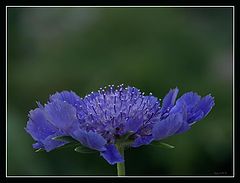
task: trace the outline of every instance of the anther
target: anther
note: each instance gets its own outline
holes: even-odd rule
[[[97,113],[93,105],[91,105],[92,108],[95,113],[96,115]]]
[[[130,103],[128,113],[128,115],[132,106]]]

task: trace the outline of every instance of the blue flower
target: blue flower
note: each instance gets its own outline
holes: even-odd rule
[[[53,139],[54,137],[65,136],[70,136],[85,146],[89,148],[100,152],[100,154],[108,163],[113,164],[123,162],[124,159],[117,149],[117,145],[136,147],[149,144],[153,141],[158,141],[173,135],[183,133],[190,129],[194,123],[204,118],[210,111],[214,105],[214,99],[210,94],[202,98],[196,93],[190,92],[186,93],[176,100],[178,92],[177,88],[170,90],[161,103],[159,99],[150,94],[146,95],[138,89],[134,87],[128,87],[109,85],[108,87],[100,88],[97,92],[93,92],[83,98],[81,98],[72,91],[64,91],[60,93],[56,93],[50,97],[49,101],[44,106],[38,103],[38,108],[30,111],[27,125],[25,129],[32,137],[36,142],[32,147],[36,149],[42,148],[48,152],[68,143],[64,141],[57,141]]]

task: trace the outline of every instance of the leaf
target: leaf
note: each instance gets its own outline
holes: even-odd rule
[[[161,147],[167,149],[171,149],[175,148],[175,147],[169,144],[161,142],[156,141],[154,142],[150,145]]]
[[[93,150],[83,146],[79,146],[74,149],[76,152],[83,153],[95,153],[98,151]]]
[[[58,136],[51,139],[53,140],[62,141],[72,143],[73,142],[80,143],[78,141],[73,138],[69,136]]]

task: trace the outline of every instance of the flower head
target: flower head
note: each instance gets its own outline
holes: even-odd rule
[[[176,101],[178,90],[177,88],[170,90],[161,103],[159,99],[150,94],[146,95],[138,89],[134,87],[129,87],[109,85],[108,87],[101,88],[96,92],[92,92],[83,98],[81,98],[71,91],[65,91],[51,95],[49,101],[43,106],[39,103],[37,108],[29,112],[29,120],[25,129],[33,138],[37,142],[32,146],[37,149],[40,148],[50,151],[68,143],[64,141],[57,141],[52,138],[62,136],[70,136],[88,148],[99,151],[101,156],[111,164],[125,161],[115,146],[119,144],[123,146],[137,147],[149,144],[155,140],[157,141],[175,134],[183,133],[190,129],[191,125],[205,117],[210,111],[214,105],[214,99],[209,95],[202,98],[196,93],[192,92],[186,93]]]

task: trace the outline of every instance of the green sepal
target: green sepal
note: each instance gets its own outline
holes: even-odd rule
[[[73,142],[78,143],[79,143],[79,142],[70,136],[58,136],[51,139],[54,140],[66,142],[73,143]]]
[[[115,144],[119,145],[117,146],[122,146],[126,148],[130,147],[131,145],[134,141],[134,139],[132,137],[133,134],[136,134],[132,131],[129,132],[117,138],[116,139]]]
[[[55,151],[68,148],[73,148],[77,146],[82,145],[78,142],[71,142],[69,143],[68,143],[55,149]]]
[[[75,148],[77,146],[81,145],[81,143],[70,136],[58,136],[51,139],[54,140],[59,141],[66,142],[66,144],[55,149],[55,151],[56,151],[67,148]]]
[[[75,148],[74,151],[81,153],[96,153],[97,151],[91,149],[83,146],[79,146]]]
[[[128,132],[121,137],[123,140],[127,140],[131,139],[132,135],[136,133],[132,131],[130,131]]]
[[[37,152],[41,152],[46,151],[44,149],[40,148],[34,151]]]
[[[51,139],[54,140],[59,141],[66,142],[66,144],[55,149],[54,150],[56,151],[67,148],[74,147],[81,145],[79,141],[76,140],[69,136],[58,136]],[[35,152],[41,152],[46,151],[42,148],[38,148],[40,149],[35,150]]]
[[[175,148],[175,147],[169,144],[157,141],[155,141],[151,143],[151,145],[161,147],[167,149],[171,149]]]

